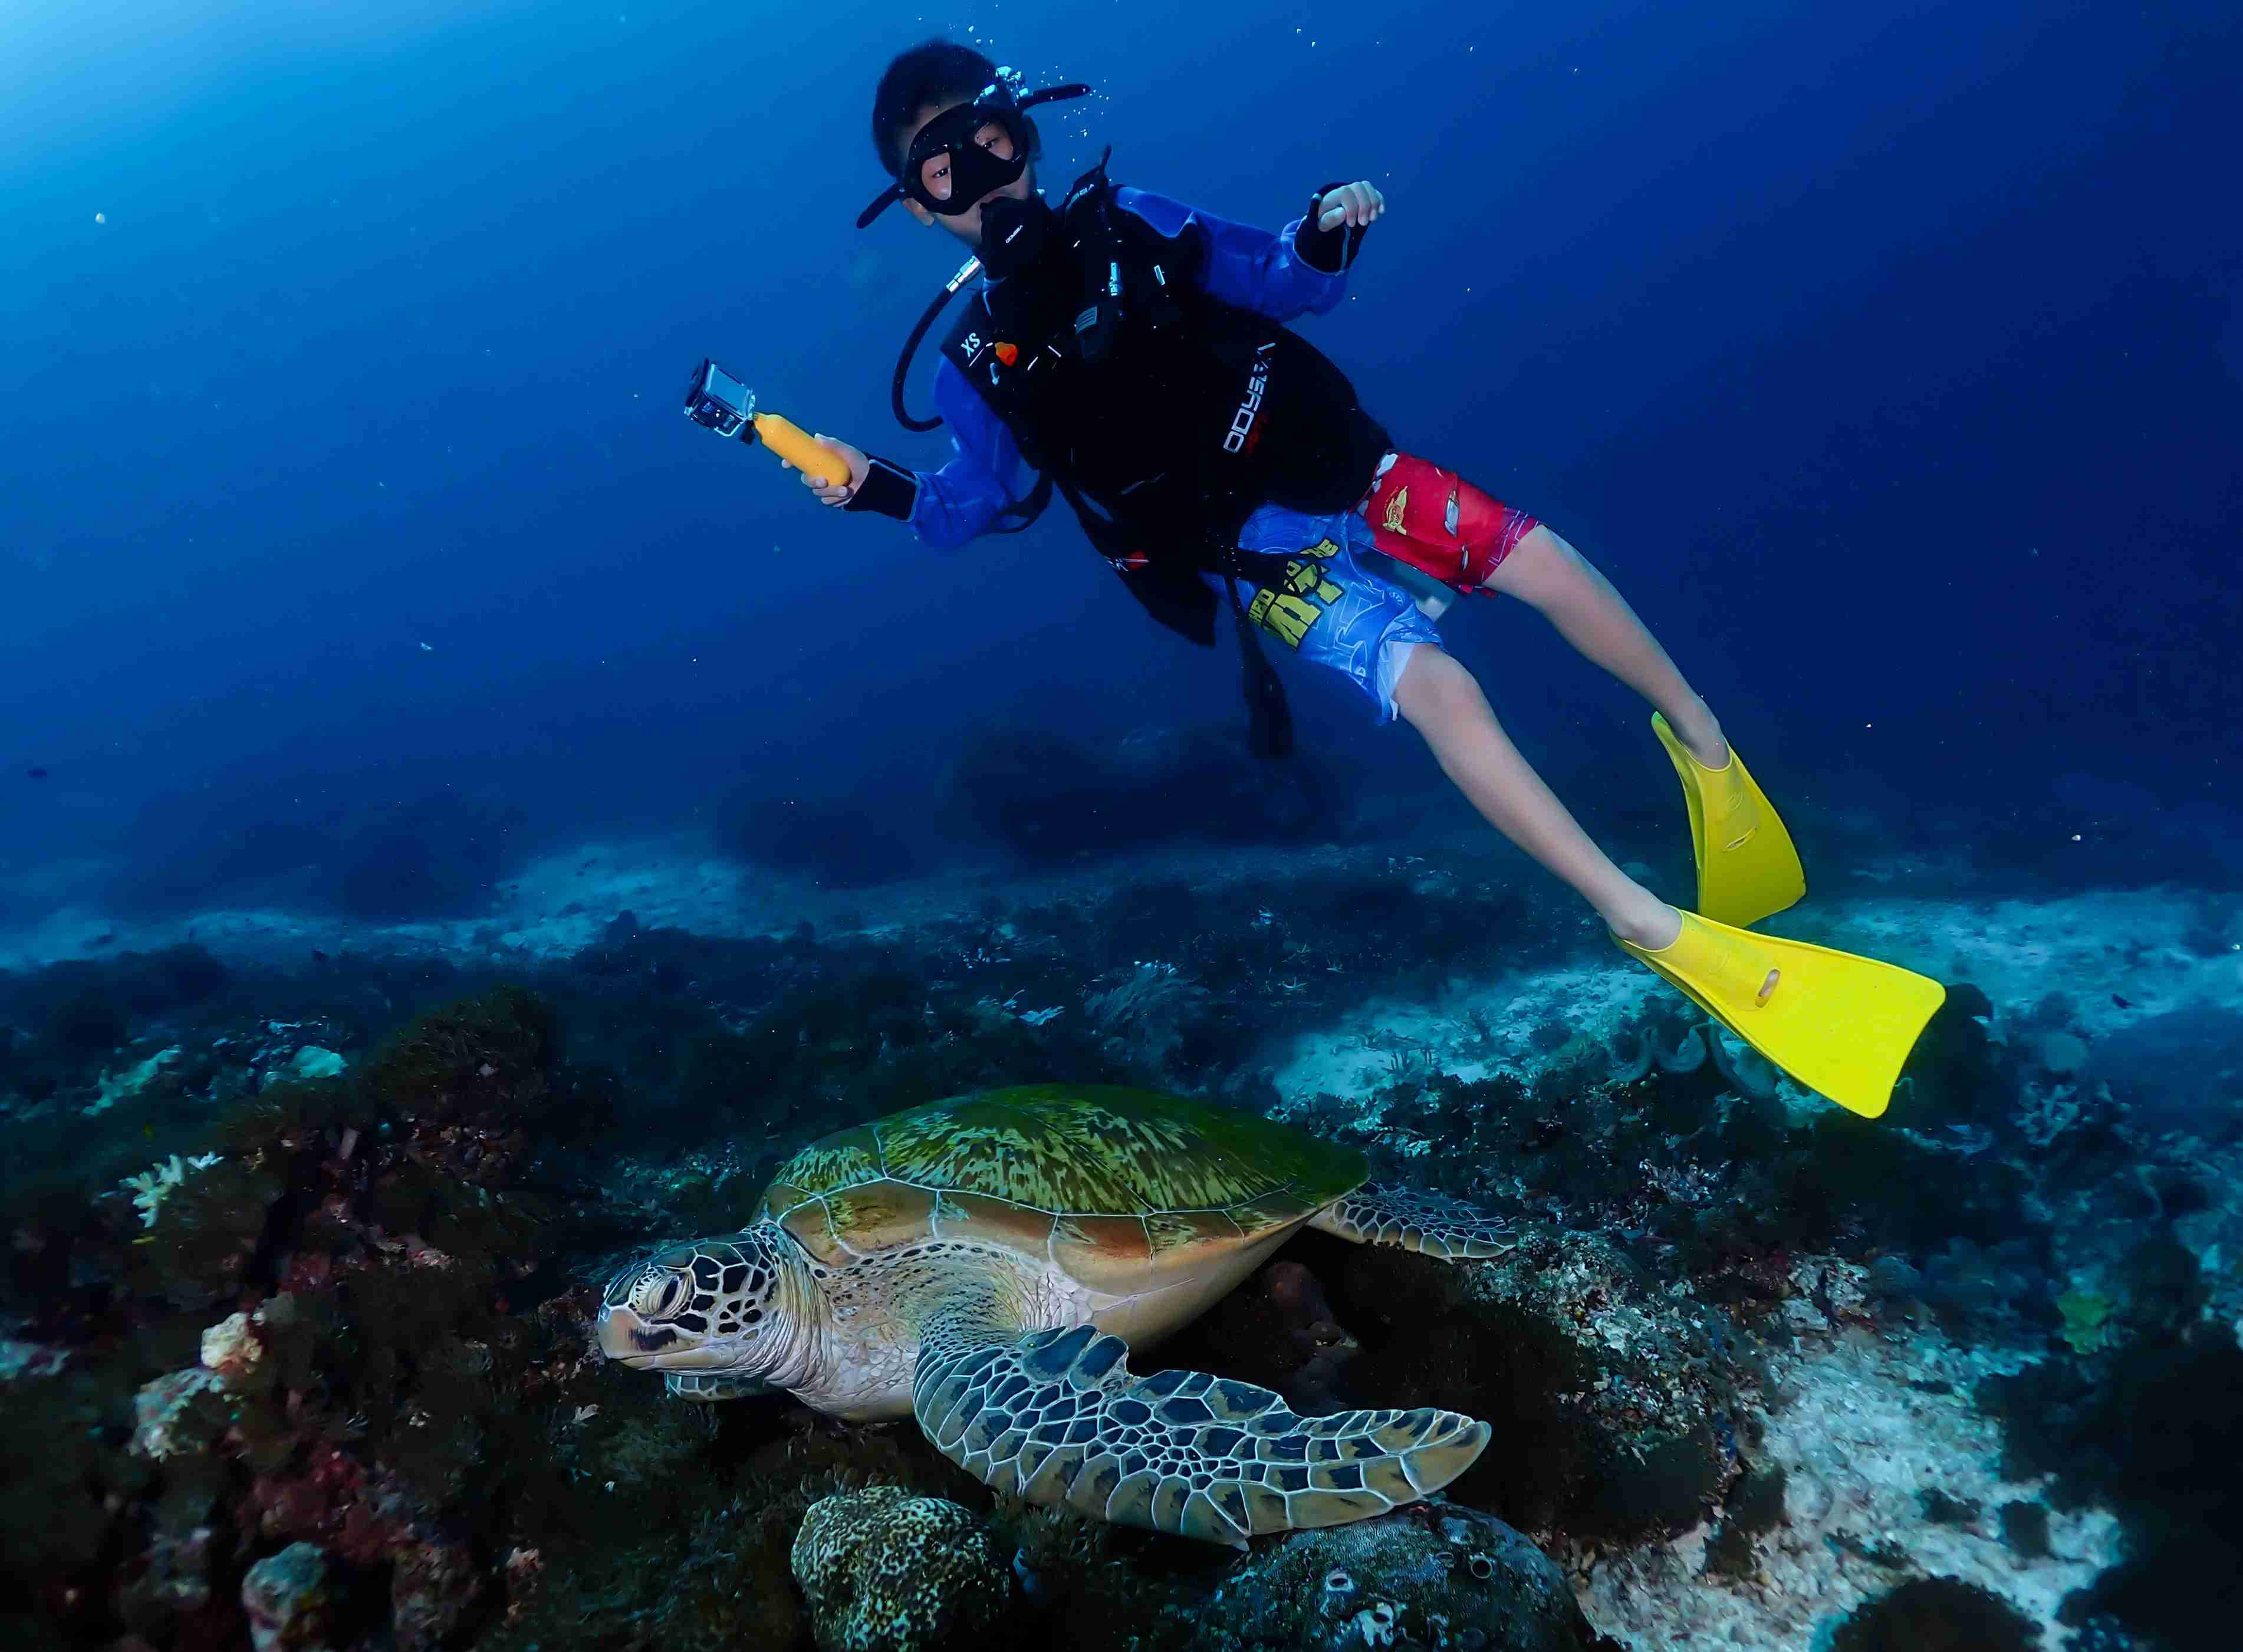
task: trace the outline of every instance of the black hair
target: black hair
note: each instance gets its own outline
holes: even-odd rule
[[[931,39],[895,57],[883,74],[875,94],[872,116],[872,137],[882,169],[892,178],[902,166],[900,138],[915,123],[920,110],[928,106],[945,107],[968,100],[997,78],[997,64],[979,51],[943,39]]]

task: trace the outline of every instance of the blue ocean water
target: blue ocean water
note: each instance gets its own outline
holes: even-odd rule
[[[1856,767],[1916,801],[2038,798],[2055,770],[2143,786],[2159,804],[2234,799],[2232,547],[2240,400],[2234,215],[2223,210],[2233,20],[2224,7],[1747,8],[1708,17],[1633,10],[1055,8],[946,18],[880,9],[143,7],[29,12],[9,24],[4,749],[49,782],[11,785],[6,853],[161,857],[221,823],[445,786],[488,788],[549,833],[676,818],[751,772],[853,788],[1023,703],[1064,727],[1110,735],[1141,713],[1116,683],[1172,681],[1180,705],[1227,693],[1229,671],[1137,625],[1067,523],[937,558],[879,522],[832,519],[677,417],[686,369],[714,354],[802,422],[922,465],[946,449],[893,428],[884,392],[899,337],[954,263],[932,232],[848,222],[878,181],[864,127],[870,84],[892,49],[946,28],[1028,71],[1095,80],[1095,103],[1064,106],[1043,175],[1061,182],[1110,142],[1116,177],[1274,229],[1327,174],[1361,172],[1393,203],[1346,307],[1315,330],[1398,434],[1554,524],[1610,570],[1714,703],[1799,776]],[[1474,619],[1455,638],[1538,749],[1593,778],[1644,744],[1532,626]],[[1331,702],[1326,738],[1382,759],[1398,745]]]
[[[805,1067],[763,1115],[696,1123],[744,1052],[638,1008],[644,989],[738,1038],[885,946],[862,1018],[989,1003],[1007,1040],[1096,1025],[1105,1043],[1001,1046],[984,1077],[1137,1080],[1303,1120],[1303,1097],[1534,1075],[1635,1026],[1647,987],[1566,892],[1463,806],[1408,728],[1378,725],[1357,690],[1282,659],[1303,752],[1278,771],[1246,756],[1232,644],[1199,651],[1143,619],[1061,508],[1025,533],[934,551],[890,520],[821,509],[776,464],[679,416],[688,369],[713,355],[797,422],[923,470],[951,453],[887,411],[896,349],[961,252],[899,212],[852,228],[880,183],[866,114],[888,59],[933,36],[1095,95],[1042,111],[1041,184],[1054,195],[1111,145],[1114,178],[1274,232],[1328,179],[1370,179],[1387,199],[1337,310],[1301,323],[1401,443],[1547,522],[1607,574],[1714,708],[1796,833],[1821,907],[1806,936],[1939,976],[1972,1045],[1973,1101],[1907,1123],[1943,1151],[2013,1160],[2027,1193],[1977,1224],[1889,1217],[1707,1237],[1661,1266],[1813,1253],[1920,1317],[1818,1321],[1853,1381],[1895,1393],[2064,1367],[2065,1388],[2015,1408],[2080,1422],[2123,1407],[2094,1302],[2149,1351],[2124,1382],[2233,1383],[2241,1210],[2243,720],[2243,217],[2234,208],[2243,16],[2223,3],[1590,6],[1089,3],[972,6],[84,2],[0,17],[0,1129],[111,1114],[159,1079],[131,1167],[163,1157],[307,1049],[364,1058],[435,998],[515,978],[563,1005],[564,1061],[616,1087],[577,1124],[529,1132],[547,1189],[630,1183],[637,1203],[555,1244],[582,1268],[644,1238],[686,1158],[732,1143],[744,1176],[791,1141],[924,1099],[907,1078],[847,1097]],[[1472,597],[1441,623],[1519,748],[1616,860],[1686,898],[1688,831],[1641,705],[1519,603]],[[2196,1646],[2113,1578],[2126,1541],[2234,1559],[2233,1501],[2160,1503],[2139,1463],[2050,1495],[2078,1568],[2011,1591],[2045,1633]],[[1628,1644],[1809,1645],[1807,1569],[1768,1563],[1762,1603],[1634,1619],[1584,1581],[1587,1622]],[[2011,1453],[1983,1514],[2048,1490],[2073,1437],[2012,1432],[1990,1397],[1976,1425],[1921,1425],[1938,1461]],[[1910,1577],[1995,1577],[1931,1540],[1880,1572],[1876,1511],[1842,1531],[1793,1499],[1792,1526],[1862,1572],[1823,1618]],[[152,1606],[87,1615],[13,1580],[0,1610],[96,1643],[201,1644]],[[11,1348],[93,1348],[99,1306],[17,1280],[1,1318]],[[222,1607],[280,1538],[252,1520],[202,1586]],[[1290,901],[1375,873],[1394,905],[1304,909],[1279,948]],[[120,1414],[184,1332],[149,1310]],[[1417,1140],[1469,1167],[1473,1136],[1430,1102]],[[475,1561],[495,1580],[528,1541],[478,1529]],[[1904,1372],[1844,1344],[1845,1329],[1916,1349]],[[125,954],[173,957],[164,987],[127,988]],[[1478,1499],[1559,1553],[1577,1531]],[[236,1298],[201,1284],[165,1311],[217,1319]],[[1618,1196],[1573,1228],[1641,1238]],[[489,1590],[445,1633],[495,1635]],[[1310,1037],[1373,1050],[1374,1085]],[[2242,1399],[2199,1434],[2232,1448]],[[596,1167],[643,1149],[646,1183]],[[932,341],[909,393],[931,406]]]

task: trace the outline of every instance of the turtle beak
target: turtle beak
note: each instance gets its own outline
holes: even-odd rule
[[[643,1368],[652,1362],[664,1350],[679,1340],[677,1332],[666,1327],[649,1325],[628,1305],[612,1305],[603,1308],[597,1322],[598,1342],[604,1355],[628,1365]]]

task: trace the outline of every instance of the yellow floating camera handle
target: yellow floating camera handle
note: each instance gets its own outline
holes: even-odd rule
[[[850,479],[851,469],[847,461],[829,446],[819,442],[783,416],[758,411],[751,415],[758,439],[773,453],[830,487],[845,484]]]

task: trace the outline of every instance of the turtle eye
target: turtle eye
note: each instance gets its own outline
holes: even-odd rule
[[[644,1320],[654,1321],[664,1319],[684,1305],[681,1300],[684,1289],[684,1277],[676,1271],[656,1272],[650,1271],[630,1292],[630,1305]]]

